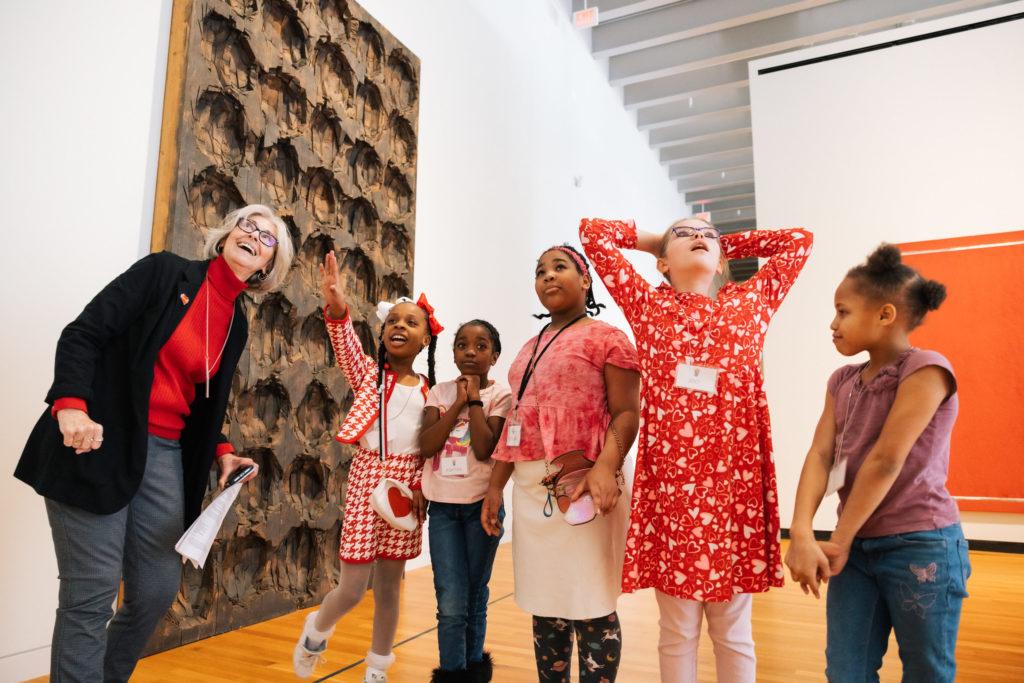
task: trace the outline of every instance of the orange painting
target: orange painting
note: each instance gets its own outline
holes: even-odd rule
[[[961,410],[952,437],[949,490],[957,499],[961,510],[1024,513],[1024,304],[1024,231],[900,244],[906,262],[927,277],[944,282],[949,296],[941,308],[930,314],[925,324],[911,335],[913,345],[935,350],[949,358],[957,375]]]

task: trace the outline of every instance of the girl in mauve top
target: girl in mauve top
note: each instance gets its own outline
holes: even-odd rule
[[[801,474],[792,525],[792,543],[785,559],[795,581],[818,597],[820,581],[830,581],[827,596],[827,676],[830,681],[876,680],[892,629],[896,633],[905,681],[952,682],[955,676],[955,649],[961,609],[971,565],[956,503],[946,489],[951,432],[959,409],[956,380],[950,362],[938,352],[913,348],[907,335],[946,299],[945,287],[903,264],[897,247],[883,244],[861,265],[852,269],[836,289],[832,339],[839,353],[850,357],[866,350],[869,361],[840,368],[829,379],[824,408]],[[840,499],[838,524],[829,542],[816,543],[811,520],[825,495],[836,490]]]

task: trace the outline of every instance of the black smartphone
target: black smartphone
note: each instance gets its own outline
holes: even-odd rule
[[[234,471],[227,480],[225,488],[229,487],[237,483],[254,471],[255,467],[252,465],[246,465]]]

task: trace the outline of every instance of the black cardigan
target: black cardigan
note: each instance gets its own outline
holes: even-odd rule
[[[206,276],[210,261],[191,261],[165,251],[148,255],[107,285],[61,333],[56,350],[54,381],[46,396],[47,405],[64,396],[85,399],[92,419],[104,427],[102,448],[77,456],[72,448],[64,446],[57,422],[47,407],[32,430],[14,475],[31,486],[42,496],[98,514],[110,514],[125,507],[137,491],[144,473],[147,455],[149,400],[157,356],[183,318]],[[200,511],[217,443],[226,441],[221,432],[234,371],[247,340],[248,328],[240,297],[234,303],[234,318],[218,371],[210,379],[210,399],[205,398],[205,384],[199,385],[181,436],[184,476],[185,525],[190,525]]]

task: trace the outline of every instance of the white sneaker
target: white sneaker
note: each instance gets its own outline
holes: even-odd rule
[[[364,676],[363,683],[387,683],[388,677],[386,671],[394,662],[396,658],[394,653],[387,655],[380,655],[375,653],[371,650],[367,654],[366,658],[367,668]]]
[[[322,656],[326,649],[327,639],[323,640],[318,648],[314,650],[307,647],[308,639],[315,630],[314,623],[317,612],[308,614],[304,623],[304,627],[295,646],[293,653],[293,670],[296,676],[303,679],[311,677],[314,670],[321,660]],[[328,638],[333,634],[333,628],[326,634]]]

